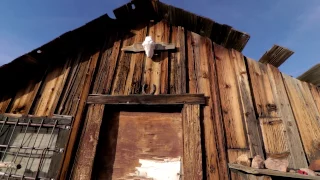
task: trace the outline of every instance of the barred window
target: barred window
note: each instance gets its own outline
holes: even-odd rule
[[[12,178],[13,179],[17,178],[22,179],[55,179],[60,169],[63,158],[64,151],[69,137],[72,121],[72,117],[66,116],[55,115],[52,117],[43,117],[27,116],[12,114],[0,114],[0,179]]]

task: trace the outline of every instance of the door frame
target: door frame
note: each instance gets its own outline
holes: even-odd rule
[[[172,95],[168,94],[156,95],[120,95],[120,96],[96,94],[89,95],[87,100],[87,104],[122,105],[144,105],[151,106],[155,105],[160,106],[170,106],[174,105],[181,106],[182,123],[183,135],[183,147],[182,166],[182,170],[180,175],[181,179],[190,180],[196,180],[203,179],[203,170],[201,140],[200,113],[201,105],[206,105],[206,97],[202,94],[182,94]],[[79,164],[74,167],[80,170],[87,171],[89,167],[91,169],[90,173],[92,173],[93,167],[93,163],[90,167]],[[87,177],[92,177],[89,173]],[[94,159],[90,160],[94,162]]]

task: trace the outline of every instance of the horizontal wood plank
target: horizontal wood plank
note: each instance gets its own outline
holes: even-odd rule
[[[259,175],[268,175],[273,176],[290,178],[299,179],[319,179],[319,177],[315,176],[302,175],[297,173],[283,172],[267,169],[257,169],[236,164],[229,164],[229,168],[232,169],[242,171],[250,174]]]
[[[126,104],[130,105],[137,104],[154,105],[165,104],[170,105],[170,104],[174,105],[181,104],[205,104],[206,100],[204,94],[190,94],[168,95],[119,95],[115,96],[111,95],[106,95],[92,94],[88,96],[87,104]]]

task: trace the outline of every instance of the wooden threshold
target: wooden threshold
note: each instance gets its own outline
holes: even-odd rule
[[[206,97],[202,94],[188,94],[170,95],[166,94],[160,95],[121,95],[117,96],[111,95],[93,94],[89,94],[87,101],[87,104],[122,104],[133,105],[137,104],[152,105],[173,105],[194,104],[198,104],[202,105],[206,103]]]

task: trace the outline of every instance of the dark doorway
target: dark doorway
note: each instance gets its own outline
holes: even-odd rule
[[[127,106],[111,107],[106,106],[106,110],[104,116],[101,128],[94,168],[93,179],[104,179],[108,180],[112,179],[133,178],[138,175],[136,174],[137,168],[141,166],[141,160],[155,160],[159,161],[167,159],[176,159],[183,156],[183,137],[181,108],[173,107],[161,107]]]

